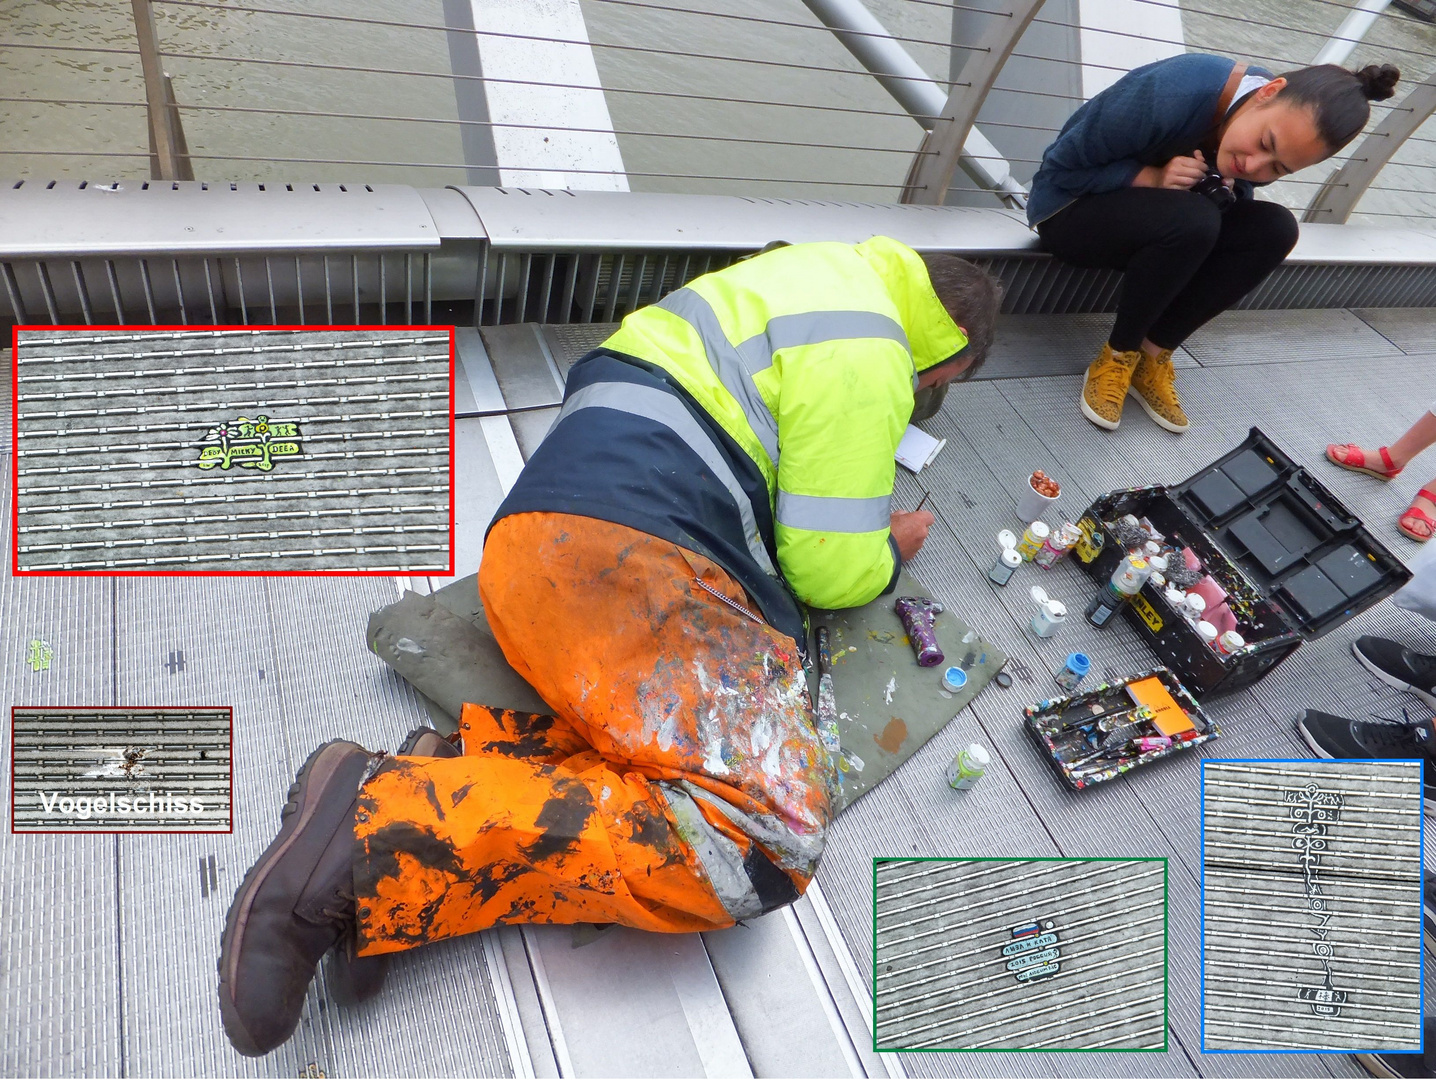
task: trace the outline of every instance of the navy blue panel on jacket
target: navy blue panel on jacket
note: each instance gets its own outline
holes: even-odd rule
[[[1027,209],[1029,223],[1034,226],[1059,212],[1080,196],[1127,188],[1143,166],[1163,164],[1175,156],[1191,154],[1211,129],[1217,103],[1235,63],[1231,58],[1190,52],[1138,67],[1076,109],[1046,151],[1033,179]],[[1238,198],[1251,198],[1253,184],[1239,179],[1234,188]],[[1268,70],[1252,64],[1246,74],[1273,77]]]
[[[801,607],[775,572],[774,531],[766,483],[754,463],[664,371],[639,359],[598,348],[577,361],[568,376],[564,407],[558,420],[528,462],[493,519],[524,512],[563,512],[620,524],[667,540],[716,561],[746,589],[768,623],[801,644],[807,639]]]

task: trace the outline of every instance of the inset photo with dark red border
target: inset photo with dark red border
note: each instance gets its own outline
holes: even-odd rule
[[[232,708],[106,708],[12,707],[12,832],[155,833],[233,832]]]
[[[451,326],[336,327],[16,327],[12,338],[14,553],[15,574],[453,574],[453,331]]]

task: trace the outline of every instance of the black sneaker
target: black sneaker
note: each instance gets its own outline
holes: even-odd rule
[[[1436,710],[1436,657],[1413,651],[1391,640],[1373,636],[1362,636],[1352,643],[1352,652],[1360,663],[1379,679],[1399,689],[1411,692],[1422,698],[1427,704]]]
[[[1427,813],[1436,815],[1436,726],[1429,720],[1409,725],[1378,720],[1359,721],[1309,709],[1298,718],[1296,725],[1303,739],[1317,756],[1330,759],[1424,759],[1423,780],[1424,809]]]
[[[1385,1078],[1436,1078],[1436,1024],[1436,1018],[1426,1017],[1424,1021],[1424,1044],[1429,1048],[1425,1054],[1415,1053],[1359,1054],[1353,1055],[1373,1076]]]

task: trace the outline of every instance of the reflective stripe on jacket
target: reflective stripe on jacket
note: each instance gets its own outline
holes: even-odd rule
[[[821,608],[862,606],[892,585],[900,561],[888,538],[895,450],[911,414],[916,373],[951,358],[966,345],[966,337],[936,298],[920,255],[893,239],[878,236],[862,244],[818,243],[787,246],[695,280],[658,303],[631,314],[603,348],[646,361],[668,373],[754,463],[767,484],[779,569],[800,600]]]

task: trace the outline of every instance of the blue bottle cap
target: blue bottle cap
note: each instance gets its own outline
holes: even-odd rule
[[[1066,667],[1081,678],[1090,672],[1091,662],[1088,656],[1079,652],[1070,653],[1066,661]]]
[[[952,692],[958,692],[967,682],[967,674],[961,667],[951,666],[945,670],[943,678],[944,688]]]

